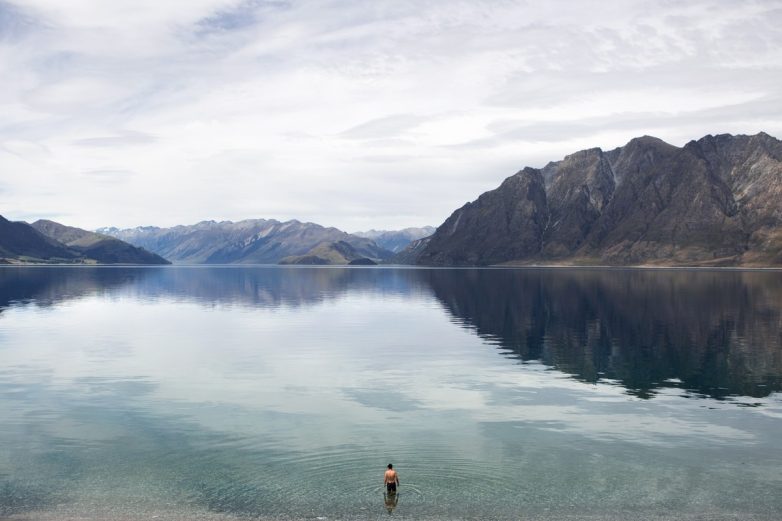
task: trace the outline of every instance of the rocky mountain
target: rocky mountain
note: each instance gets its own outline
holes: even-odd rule
[[[430,236],[410,242],[404,249],[400,251],[387,261],[390,264],[400,264],[404,265],[409,264],[415,264],[417,260],[427,246],[432,236]]]
[[[328,228],[312,223],[304,223],[294,220],[284,222],[262,219],[255,219],[236,222],[226,221],[221,222],[204,221],[194,225],[181,225],[170,228],[142,227],[121,230],[114,228],[104,228],[97,231],[115,237],[158,254],[177,263],[232,264],[275,264],[286,258],[306,256],[318,245],[345,242],[354,250],[356,255],[378,261],[389,258],[393,253],[380,247],[370,239],[355,236],[334,228]]]
[[[679,148],[649,136],[635,138],[622,147],[607,152],[597,148],[581,151],[539,169],[527,167],[504,181],[497,189],[488,192],[454,212],[437,230],[414,261],[424,265],[485,265],[511,263],[640,265],[747,266],[782,265],[782,142],[761,132],[755,136],[710,135]]]
[[[398,253],[405,249],[412,242],[430,236],[435,232],[435,228],[430,226],[426,226],[419,228],[407,228],[400,230],[371,230],[364,232],[356,232],[352,234],[354,235],[374,240],[378,246],[394,253]]]
[[[142,248],[137,247],[110,236],[68,226],[49,220],[38,220],[30,225],[44,235],[63,244],[80,256],[97,261],[102,264],[171,264],[167,260]]]
[[[28,224],[23,222],[12,222],[0,216],[0,261],[7,263],[15,261],[42,262],[75,262],[80,255],[63,244],[44,235]]]

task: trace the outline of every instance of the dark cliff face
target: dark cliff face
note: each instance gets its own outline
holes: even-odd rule
[[[437,229],[419,258],[420,264],[451,265],[484,265],[498,263],[511,258],[522,258],[536,254],[541,249],[541,239],[547,223],[548,213],[544,180],[540,171],[527,168],[505,180],[498,189],[484,193],[476,201],[467,204],[455,212]]]
[[[726,135],[710,136],[688,143],[685,148],[700,157],[731,191],[746,234],[746,244],[745,261],[775,264],[782,264],[782,142],[764,133],[753,136],[732,136]]]
[[[572,255],[583,243],[595,222],[612,196],[615,188],[614,175],[609,161],[600,149],[590,149],[567,156],[563,161],[551,163],[542,170],[547,182],[547,194],[549,210],[548,226],[544,232],[542,254],[547,257],[556,258]]]
[[[595,148],[578,152],[538,170],[527,168],[457,211],[437,230],[416,262],[428,265],[484,265],[515,261],[528,262],[599,263],[621,265],[651,264],[692,265],[782,265],[782,142],[764,133],[753,136],[710,135],[679,148],[647,135],[630,141],[626,146],[607,152]]]
[[[737,208],[728,186],[695,155],[652,138],[641,138],[633,140],[621,150],[613,167],[621,180],[612,199],[597,221],[584,246],[578,253],[583,256],[615,264],[638,264],[650,260],[667,259],[680,263],[729,258],[742,254],[745,248],[745,238]]]

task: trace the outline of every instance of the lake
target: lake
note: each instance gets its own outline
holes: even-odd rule
[[[0,267],[0,519],[384,519],[390,516],[405,519],[778,520],[782,509],[782,272],[695,270],[320,268],[255,266],[195,267]],[[397,497],[383,497],[382,476],[388,462],[398,470],[402,486]]]

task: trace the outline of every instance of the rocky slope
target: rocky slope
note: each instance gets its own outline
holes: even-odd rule
[[[411,242],[402,250],[396,254],[387,261],[388,264],[392,264],[407,265],[414,264],[425,249],[431,239],[431,235]]]
[[[343,241],[337,241],[335,242],[324,242],[319,244],[303,255],[286,257],[280,260],[279,264],[318,265],[337,265],[360,264],[369,265],[377,263],[359,253],[350,243]]]
[[[76,252],[68,248],[63,244],[44,235],[25,222],[12,222],[0,216],[0,259],[5,263],[16,261],[43,262],[75,262],[79,256]]]
[[[0,216],[0,263],[50,263],[121,264],[169,264],[165,259],[111,237],[104,236],[78,228],[70,227],[49,220],[39,220],[31,225],[23,222],[11,222]]]
[[[414,261],[424,265],[485,265],[507,263],[645,265],[782,265],[782,142],[764,133],[752,136],[710,135],[679,148],[649,136],[633,139],[627,145],[607,152],[597,148],[581,151],[539,169],[526,168],[505,180],[497,189],[482,194],[478,199],[455,211],[437,230]]]
[[[30,225],[42,234],[63,244],[80,256],[94,260],[102,264],[170,264],[170,262],[160,256],[110,236],[68,226],[49,220],[39,220]]]
[[[120,230],[115,228],[103,228],[98,231],[115,237],[158,254],[177,263],[233,264],[275,264],[287,257],[305,256],[320,244],[344,242],[354,249],[357,255],[378,261],[390,257],[392,253],[379,247],[370,239],[353,236],[335,228],[328,228],[312,223],[304,223],[294,220],[284,222],[262,219],[227,222],[206,221],[193,225],[168,228],[144,227]]]
[[[413,242],[431,235],[435,232],[435,228],[430,226],[416,228],[407,228],[400,230],[371,230],[364,232],[354,232],[353,235],[374,240],[377,245],[394,253],[399,253]]]

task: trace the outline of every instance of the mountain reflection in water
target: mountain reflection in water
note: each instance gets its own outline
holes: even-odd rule
[[[650,398],[662,387],[679,387],[693,393],[718,398],[733,396],[764,397],[782,387],[782,272],[699,271],[691,270],[495,269],[293,268],[270,267],[42,268],[0,268],[0,313],[9,306],[33,304],[47,306],[93,294],[129,294],[135,297],[250,307],[311,306],[355,292],[389,295],[435,297],[459,325],[473,331],[511,357],[524,361],[539,361],[585,382],[616,381],[637,397]]]
[[[431,271],[424,274],[436,296],[462,325],[493,341],[510,355],[524,361],[537,360],[584,381],[595,382],[601,379],[614,379],[638,397],[651,397],[656,388],[676,386],[716,398],[738,395],[763,397],[782,389],[782,273],[720,271],[555,269],[551,270],[466,270],[456,274],[448,271]]]

